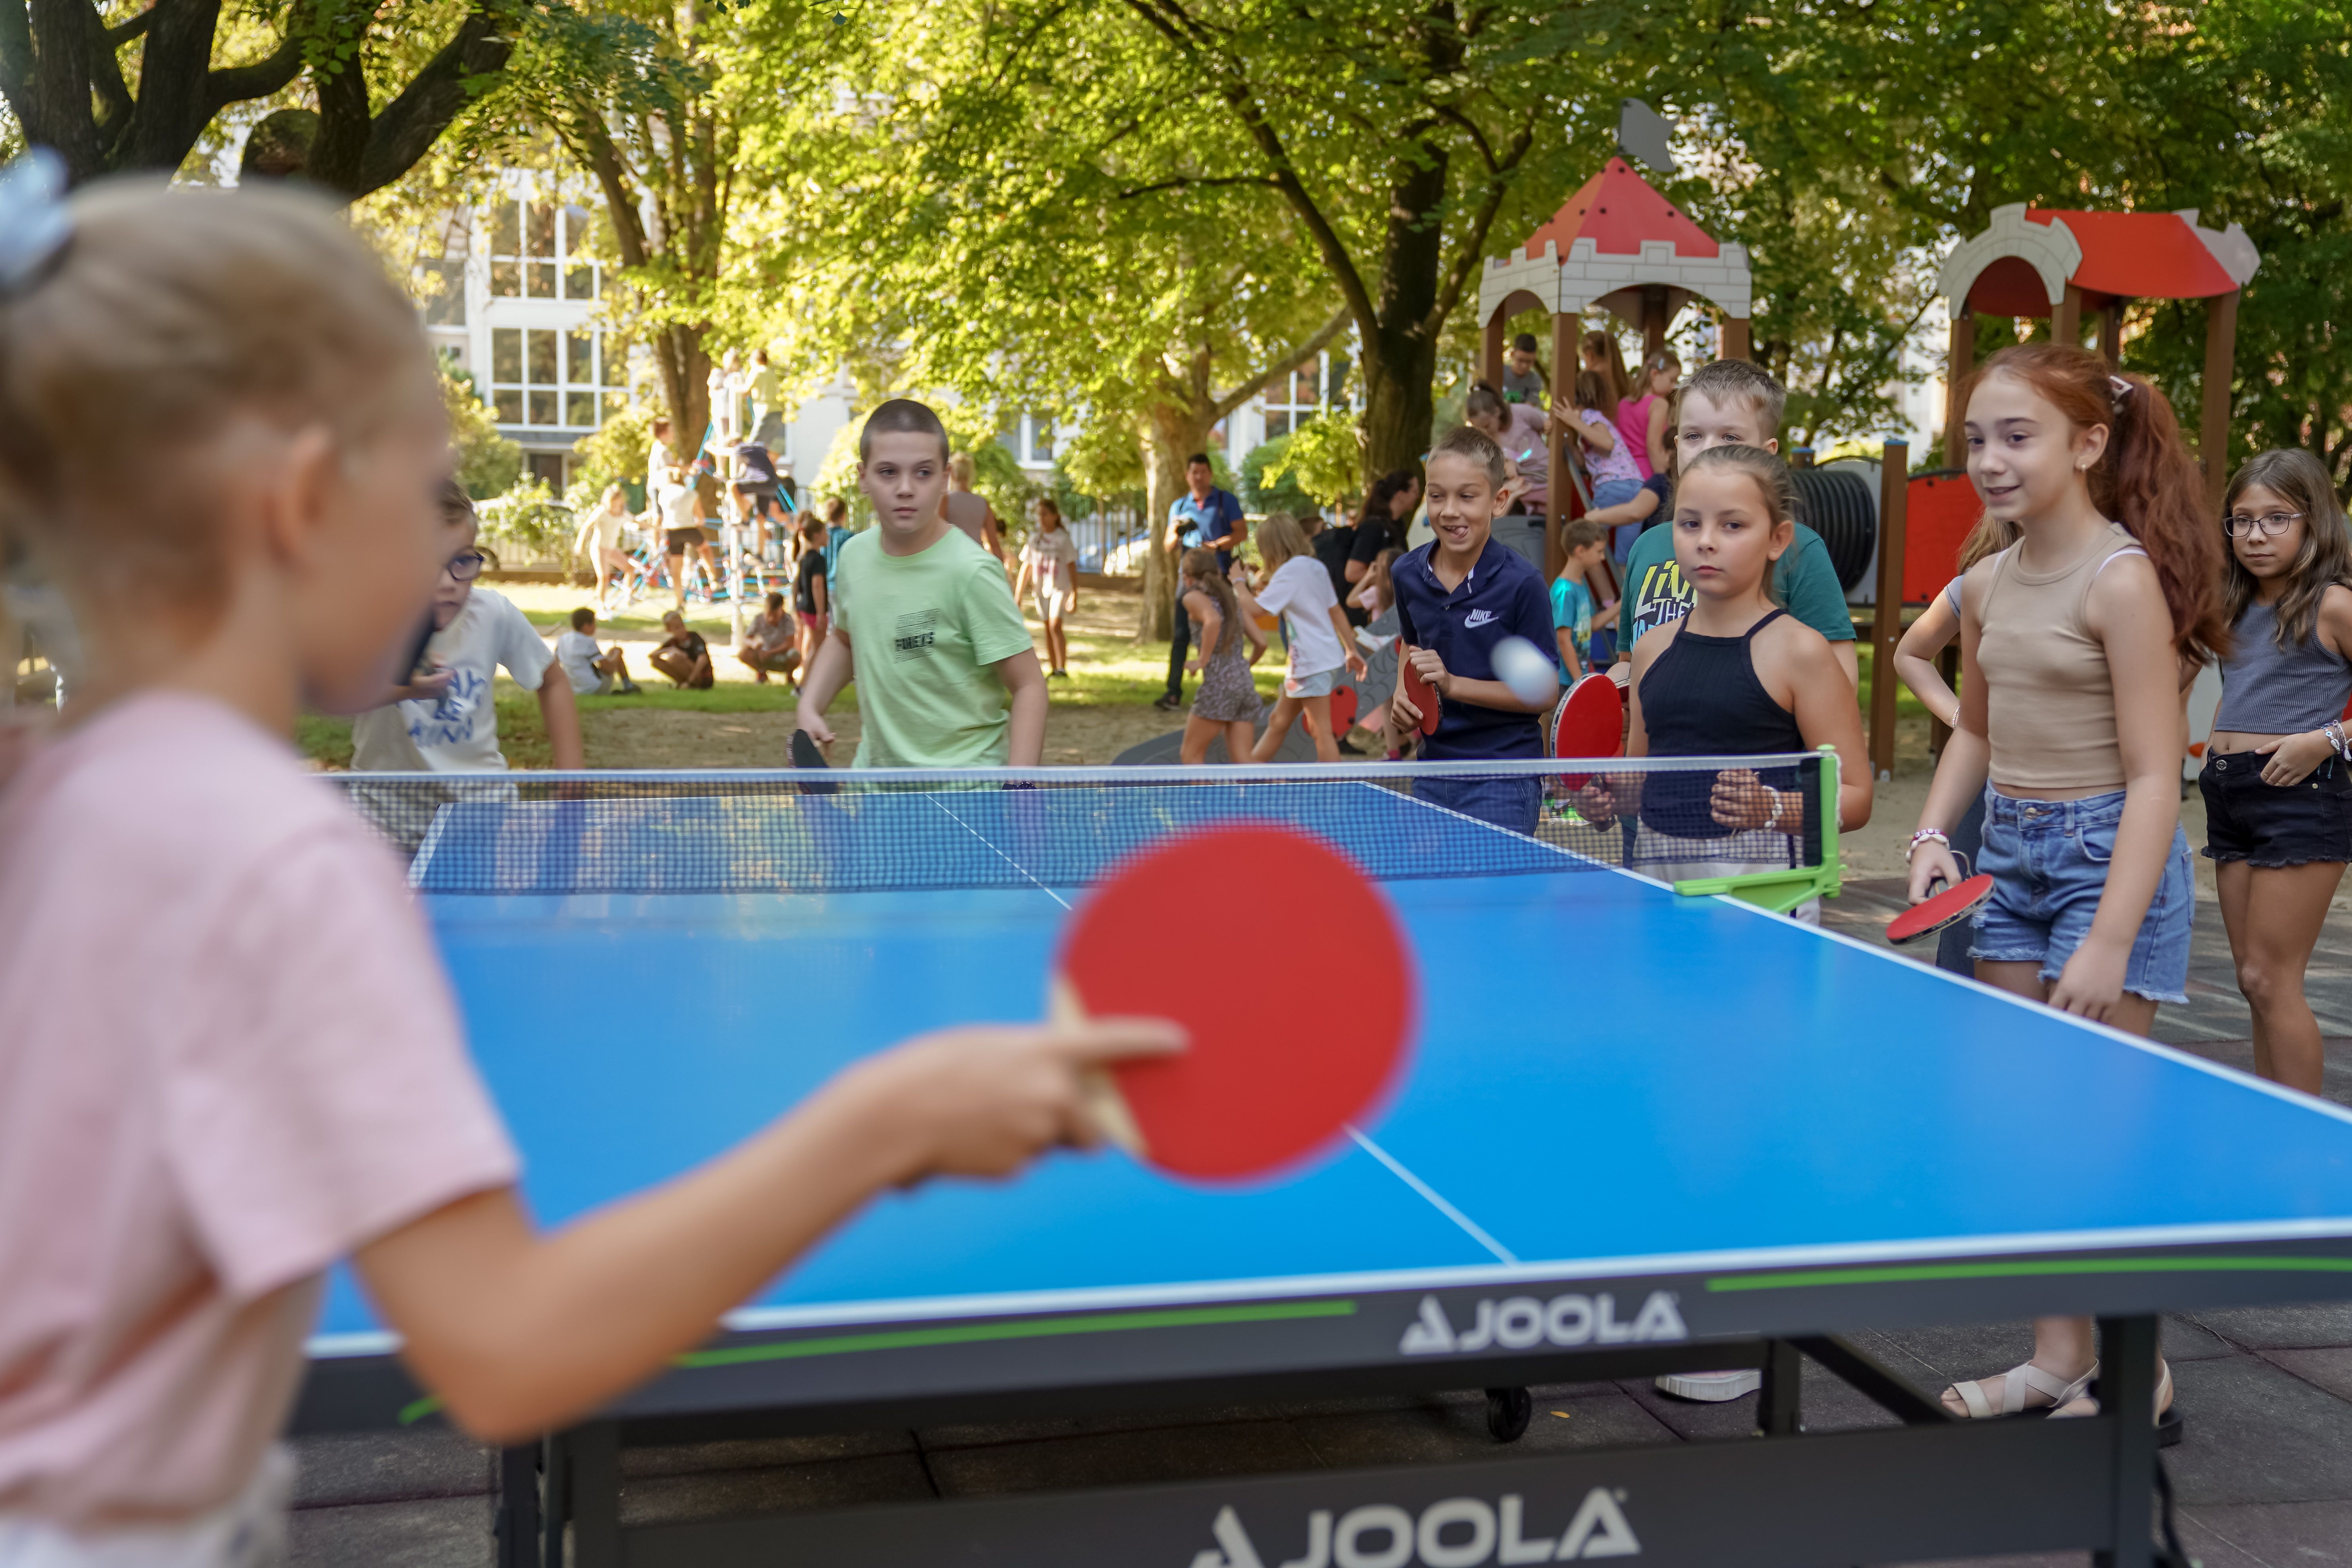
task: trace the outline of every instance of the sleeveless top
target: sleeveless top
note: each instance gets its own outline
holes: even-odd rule
[[[2273,606],[2251,601],[2232,628],[2234,651],[2221,661],[2222,694],[2213,729],[2276,735],[2311,731],[2339,716],[2352,695],[2352,661],[2327,650],[2319,640],[2315,621],[2312,633],[2302,643],[2282,648],[2275,639],[2278,620]]]
[[[1804,752],[1807,747],[1794,713],[1780,707],[1757,677],[1752,658],[1753,638],[1787,611],[1775,608],[1738,637],[1702,636],[1690,631],[1686,621],[1643,679],[1639,693],[1651,756],[1712,756]],[[1716,773],[1698,770],[1651,774],[1644,781],[1640,819],[1658,831],[1692,838],[1727,838],[1734,830],[1715,822],[1710,805]],[[1760,769],[1763,783],[1782,790],[1797,787],[1795,768]]]
[[[1996,784],[2023,790],[2122,787],[2126,781],[2118,744],[2111,674],[2103,646],[2087,625],[2087,595],[2100,572],[2120,555],[2145,552],[2122,524],[2110,521],[2098,543],[2080,559],[2053,572],[2030,573],[2019,562],[2021,546],[2013,545],[1994,557],[1980,607],[1979,668],[1988,684],[1990,779]]]
[[[1654,470],[1649,457],[1648,437],[1648,415],[1652,405],[1657,399],[1655,393],[1645,393],[1642,397],[1622,400],[1618,406],[1616,426],[1624,447],[1636,468],[1640,478],[1645,479],[1653,477]]]

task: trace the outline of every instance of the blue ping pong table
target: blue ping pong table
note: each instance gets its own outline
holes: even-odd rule
[[[1172,1181],[1114,1153],[1054,1155],[1006,1185],[944,1182],[880,1198],[660,1378],[504,1465],[506,1562],[541,1562],[541,1537],[576,1564],[1170,1564],[1173,1568],[1513,1563],[1622,1555],[1664,1563],[1841,1563],[2086,1547],[2123,1568],[2150,1563],[2157,1313],[2170,1310],[2352,1295],[2352,1118],[2336,1109],[1723,898],[1699,898],[1427,805],[1367,777],[1207,787],[1101,785],[1123,827],[1106,831],[1083,791],[909,788],[857,795],[709,794],[650,799],[521,799],[511,787],[440,806],[415,868],[490,1085],[525,1155],[529,1201],[551,1222],[673,1174],[755,1131],[849,1060],[940,1025],[1040,1016],[1049,952],[1089,870],[1155,833],[1233,815],[1289,821],[1330,837],[1379,873],[1420,957],[1424,1016],[1398,1092],[1323,1155],[1276,1179],[1232,1187]],[[1525,1427],[1527,1384],[1759,1366],[1760,1440],[1237,1479],[622,1529],[615,1497],[625,1445],[1413,1390],[1486,1389],[1498,1438]],[[1839,1334],[2060,1312],[2102,1321],[2105,1415],[1963,1424]],[[299,1422],[311,1429],[434,1419],[362,1296],[338,1279],[320,1323]],[[1239,992],[1280,958],[1281,916],[1237,899],[1249,935],[1171,929],[1167,960]],[[1899,1427],[1808,1436],[1798,1429],[1800,1351],[1903,1418]],[[751,878],[711,880],[707,847],[724,838]]]

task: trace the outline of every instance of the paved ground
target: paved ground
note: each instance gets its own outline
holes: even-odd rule
[[[633,1522],[911,1499],[1493,1456],[1478,1394],[1453,1398],[1348,1402],[1209,1411],[1171,1418],[953,1428],[646,1451],[626,1459],[623,1517]],[[2168,1454],[2186,1546],[2210,1568],[2323,1568],[2352,1564],[2352,1305],[2215,1312],[2166,1321],[2165,1342],[2188,1423],[2187,1441]],[[303,1440],[295,1541],[299,1565],[371,1563],[384,1568],[478,1568],[490,1563],[491,1458],[446,1431],[340,1437]],[[1753,1427],[1753,1398],[1720,1407],[1685,1405],[1632,1382],[1541,1389],[1523,1452],[1738,1436]],[[2245,1008],[2236,994],[2218,913],[2209,900],[2200,906],[2189,1003],[2160,1018],[2158,1036],[2219,1061],[2251,1068]],[[2031,1336],[2021,1324],[1857,1337],[1866,1349],[1930,1386],[2023,1360]],[[2352,922],[2335,921],[2314,959],[2309,985],[2329,1038],[2329,1095],[2352,1105]],[[1891,1419],[1807,1363],[1804,1418],[1813,1431],[1865,1426]],[[1827,907],[1832,926],[1874,939],[1901,902],[1898,881],[1857,880]],[[2088,1556],[2004,1560],[2019,1568],[2082,1568]]]

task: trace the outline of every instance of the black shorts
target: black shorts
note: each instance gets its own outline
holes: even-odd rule
[[[2207,810],[2209,839],[2203,855],[2217,861],[2245,861],[2257,868],[2277,868],[2322,862],[2352,863],[2352,768],[2332,758],[2299,784],[2284,787],[2264,783],[2259,775],[2269,759],[2252,752],[2209,755],[2199,782]]]
[[[707,543],[706,531],[698,526],[673,529],[666,530],[667,553],[673,555],[682,555],[690,547],[698,547]]]

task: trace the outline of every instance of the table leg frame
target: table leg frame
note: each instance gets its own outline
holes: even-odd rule
[[[1971,1422],[1952,1419],[1934,1398],[1840,1339],[1813,1337],[1764,1342],[1759,1440],[1182,1483],[623,1528],[619,1502],[621,1424],[595,1421],[505,1457],[500,1479],[530,1501],[503,1506],[500,1568],[724,1568],[789,1562],[810,1568],[916,1568],[945,1561],[1025,1568],[1078,1568],[1108,1560],[1325,1568],[1340,1560],[1389,1560],[1397,1538],[1380,1531],[1402,1521],[1429,1537],[1397,1561],[1472,1562],[1478,1541],[1491,1538],[1494,1563],[1639,1553],[1653,1567],[1740,1561],[1756,1568],[1839,1568],[1855,1563],[2090,1548],[2097,1568],[2161,1568],[2150,1524],[2156,1499],[2156,1319],[2101,1320],[2104,1407],[2096,1418]],[[1805,1436],[1800,1419],[1801,1352],[1906,1422],[1901,1428]],[[539,1550],[509,1556],[507,1547],[534,1511],[541,1531]]]

